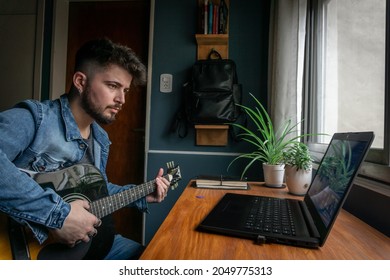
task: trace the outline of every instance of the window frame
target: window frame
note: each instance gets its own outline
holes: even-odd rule
[[[313,111],[316,110],[316,96],[315,94],[318,81],[316,78],[320,73],[318,73],[318,52],[320,48],[318,48],[318,38],[322,33],[321,25],[319,24],[321,15],[318,13],[320,4],[330,1],[331,0],[309,0],[307,14],[307,29],[305,59],[304,82],[302,101],[303,102],[302,119],[306,120],[302,124],[302,132],[309,133],[316,128]],[[384,134],[384,149],[370,149],[369,153],[359,172],[359,177],[375,181],[379,183],[384,183],[387,189],[387,193],[390,193],[390,123],[390,97],[389,93],[390,71],[389,67],[390,63],[390,0],[386,0],[385,60],[385,89]],[[304,139],[312,153],[314,159],[321,159],[328,145],[315,142],[314,137],[307,137]],[[315,166],[320,162],[315,162]]]

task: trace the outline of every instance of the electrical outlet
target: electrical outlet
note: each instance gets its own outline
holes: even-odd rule
[[[160,77],[160,92],[164,93],[168,93],[172,92],[172,86],[173,76],[170,74],[161,74]]]

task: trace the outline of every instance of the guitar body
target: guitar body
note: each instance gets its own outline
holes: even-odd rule
[[[70,260],[93,259],[101,259],[107,254],[104,254],[105,250],[99,244],[105,243],[109,250],[111,246],[110,242],[106,238],[110,236],[105,228],[106,233],[102,232],[103,223],[99,230],[100,232],[88,243],[81,242],[74,247],[69,247],[60,243],[56,243],[49,237],[43,244],[39,244],[31,232],[24,228],[19,226],[24,233],[25,240],[18,237],[18,239],[13,242],[18,242],[17,246],[19,251],[19,254],[14,255],[11,243],[9,231],[10,222],[8,216],[0,212],[0,260],[24,259],[39,260],[43,260],[47,259],[52,260]]]
[[[39,252],[43,247],[34,239],[33,235],[26,231],[26,229],[17,224],[10,219],[6,214],[0,213],[0,260],[9,260],[16,259],[20,260],[27,259],[31,259],[36,260]],[[17,230],[22,233],[22,236],[13,234],[15,230]],[[48,244],[50,241],[44,243]]]
[[[70,203],[75,200],[82,199],[92,202],[104,197],[108,197],[108,193],[105,181],[99,170],[97,170],[93,165],[81,164],[54,172],[42,173],[28,173],[43,188],[51,188],[59,194],[65,201]],[[115,233],[113,217],[110,215],[101,218],[103,224],[99,227],[97,235],[89,243],[80,242],[73,247],[69,247],[59,243],[54,243],[50,237],[41,245],[35,240],[32,234],[26,229],[24,229],[31,259],[47,259],[68,260],[91,259],[102,259],[108,252],[111,248]],[[8,240],[5,244],[11,244]]]
[[[8,217],[4,214],[0,213],[0,232],[3,234],[0,234],[0,259],[3,260],[10,260],[13,258],[9,239],[8,230]]]
[[[48,187],[54,189],[65,201],[69,203],[75,200],[82,199],[92,202],[104,197],[108,197],[108,192],[105,180],[98,169],[95,166],[87,164],[79,164],[55,172],[43,173],[38,173],[32,176],[44,189]],[[36,259],[102,259],[109,251],[112,245],[115,233],[113,217],[109,215],[101,218],[102,224],[99,228],[96,236],[88,243],[80,242],[71,248],[63,244],[53,243],[44,244]]]
[[[50,238],[41,245],[34,239],[31,233],[27,232],[25,239],[26,241],[26,249],[29,253],[30,259],[75,260],[86,259],[103,259],[107,254],[111,248],[115,233],[114,222],[111,215],[114,211],[118,210],[139,199],[155,191],[155,180],[134,187],[116,194],[109,196],[105,180],[98,169],[92,165],[86,164],[79,164],[59,171],[44,173],[33,173],[26,171],[42,188],[51,188],[57,192],[66,202],[71,202],[79,199],[83,199],[90,202],[90,212],[102,220],[102,224],[98,229],[98,233],[88,243],[82,242],[77,243],[73,248],[62,244],[53,242]],[[10,242],[9,228],[10,222],[6,215],[0,215],[0,239],[1,259],[12,259],[16,257],[11,253],[14,246]],[[171,166],[170,173],[164,176],[175,186],[177,181],[181,179],[180,168]],[[23,247],[23,244],[16,244],[18,248]],[[2,252],[10,252],[8,255]],[[22,228],[25,233],[26,229]]]

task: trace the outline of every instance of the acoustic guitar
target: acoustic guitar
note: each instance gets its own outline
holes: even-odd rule
[[[78,164],[55,172],[39,173],[34,173],[28,172],[31,177],[43,188],[51,188],[57,192],[65,201],[70,203],[75,200],[82,199],[89,201],[90,205],[90,212],[102,220],[102,225],[99,227],[97,235],[91,238],[90,242],[78,242],[74,247],[70,247],[63,244],[52,242],[50,238],[41,245],[35,240],[30,232],[23,227],[19,226],[15,227],[15,222],[4,215],[0,215],[0,239],[1,243],[0,248],[2,252],[2,259],[17,259],[18,251],[25,250],[25,255],[24,259],[44,259],[67,260],[82,259],[88,256],[94,258],[100,258],[99,251],[99,246],[105,243],[103,241],[113,237],[112,227],[109,225],[112,223],[110,214],[149,194],[154,192],[156,188],[155,180],[150,181],[113,195],[107,195],[106,183],[101,173],[95,166],[88,164]],[[167,164],[167,171],[164,176],[170,183],[171,189],[175,189],[181,177],[180,166],[175,166],[172,161]],[[10,242],[12,238],[17,240],[18,243]],[[12,251],[7,255],[6,250]],[[21,244],[25,241],[26,244]]]

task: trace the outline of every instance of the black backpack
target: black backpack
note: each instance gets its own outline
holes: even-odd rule
[[[192,67],[190,81],[183,86],[183,103],[176,116],[175,121],[172,127],[172,131],[177,131],[180,138],[186,137],[187,133],[187,125],[204,124],[230,124],[236,122],[241,114],[241,108],[236,104],[241,104],[242,100],[242,85],[238,81],[235,62],[230,59],[222,59],[220,54],[213,49],[205,60],[197,60]],[[215,59],[211,58],[214,54],[217,58]]]

